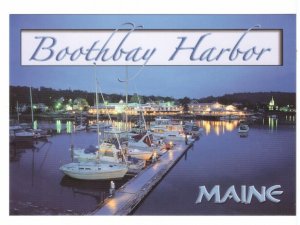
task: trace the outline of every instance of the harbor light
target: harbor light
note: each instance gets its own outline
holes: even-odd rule
[[[61,108],[62,105],[61,102],[59,102],[55,105],[55,109],[57,109],[57,110]]]

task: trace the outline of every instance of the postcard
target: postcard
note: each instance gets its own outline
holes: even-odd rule
[[[9,131],[9,216],[32,215],[63,215],[116,216],[120,215],[183,216],[224,215],[228,216],[265,215],[296,215],[296,14],[230,14],[226,15],[150,14],[71,14],[10,14],[10,20]]]

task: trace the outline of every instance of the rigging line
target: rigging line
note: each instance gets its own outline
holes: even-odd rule
[[[139,95],[138,94],[137,87],[136,89],[136,85],[137,84],[133,83],[134,85],[134,89],[137,95],[138,100],[140,108],[140,110],[142,110],[141,105],[141,100]],[[147,129],[147,127],[144,115],[143,111],[142,114],[142,116],[143,122],[145,126],[146,131]]]
[[[147,63],[147,61],[145,61],[145,62],[137,72],[137,73],[130,78],[129,79],[127,75],[126,78],[126,80],[121,80],[119,77],[118,80],[120,82],[127,82],[127,86],[128,85],[128,81],[131,80],[135,79],[139,74],[140,76],[140,74],[144,68]],[[146,128],[146,124],[144,116],[142,117],[143,119],[143,121],[145,125],[145,129]],[[141,104],[140,100],[139,95],[137,95],[139,103],[140,106]],[[135,89],[135,90],[137,94],[135,83],[134,85]]]
[[[46,143],[42,146],[41,147],[41,148],[47,144],[48,143],[49,143],[48,147],[45,154],[41,164],[40,163],[39,171],[40,173],[42,169],[45,162],[47,158],[48,154],[49,151],[51,146],[52,146],[52,142],[45,142]]]
[[[123,80],[119,78],[118,79],[119,82],[129,82],[127,81],[135,79],[139,74],[140,76],[140,74],[146,65],[147,63],[147,61],[145,61],[145,62],[141,67],[136,73],[136,74],[131,77],[126,79],[127,80]]]
[[[123,157],[126,164],[127,166],[127,161],[122,148],[121,144],[117,135],[115,131],[114,134],[116,138],[121,151],[121,153]],[[98,82],[98,81],[97,79],[97,84],[99,87],[100,94],[102,98],[103,102],[103,103],[105,102],[105,100],[100,86]],[[105,106],[106,110],[108,116],[111,123],[112,125],[112,120],[110,114],[109,115],[107,105],[103,104],[106,105]]]
[[[147,137],[151,144],[151,139],[148,132],[147,127],[146,121],[145,119],[144,112],[142,111],[141,104],[140,95],[139,97],[137,90],[136,85],[137,84],[133,83],[134,85],[134,89],[137,95],[138,100],[141,112],[142,112],[142,116],[143,124],[144,122]],[[150,126],[149,129],[150,131]]]
[[[105,99],[103,95],[101,87],[98,81],[98,79],[96,79],[96,84],[99,89],[100,94],[106,110],[107,115],[109,119],[109,120],[111,123],[112,125],[112,120],[110,114],[108,113],[108,109],[106,104],[105,103]],[[121,145],[118,137],[115,131],[114,134],[116,138],[121,151],[121,153],[123,157],[126,164],[127,166],[127,161],[125,156]],[[98,134],[99,136],[99,133]]]

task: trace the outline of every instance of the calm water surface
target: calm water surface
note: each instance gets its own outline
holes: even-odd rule
[[[97,137],[96,132],[91,132],[81,131],[71,135],[66,133],[69,129],[65,123],[60,126],[54,125],[54,130],[60,133],[48,138],[48,142],[40,141],[31,146],[10,146],[10,214],[83,214],[90,212],[96,208],[108,194],[109,186],[109,181],[88,181],[76,180],[68,177],[59,171],[59,167],[64,164],[71,162],[71,157],[69,149],[71,143],[78,147],[86,147],[92,144],[97,145]],[[130,177],[126,177],[115,182],[117,188],[124,184]]]
[[[242,138],[237,134],[237,122],[205,121],[198,121],[199,125],[203,126],[205,130],[203,135],[181,159],[140,205],[133,215],[194,215],[223,214],[294,214],[295,207],[295,125],[281,125],[277,120],[265,120],[263,125],[251,125],[248,137]],[[10,146],[10,214],[14,215],[41,214],[85,214],[95,209],[108,194],[109,181],[82,181],[69,178],[64,175],[57,169],[62,165],[71,161],[69,148],[71,143],[79,147],[85,147],[91,144],[96,144],[96,133],[83,131],[72,135],[67,133],[68,128],[63,121],[59,128],[59,134],[49,138],[47,142],[39,142],[31,146]],[[224,204],[216,204],[204,201],[200,204],[195,204],[198,193],[198,187],[203,184],[209,189],[217,184],[221,185],[221,191],[234,184],[237,188],[241,185],[270,186],[276,184],[280,184],[284,193],[280,196],[281,202],[277,204],[267,202],[259,205],[255,200],[249,205],[241,205],[229,200]],[[117,188],[123,185],[131,177],[116,181]],[[51,124],[55,130],[58,124]]]
[[[267,119],[264,125],[250,125],[250,129],[248,137],[240,138],[237,132],[236,125],[232,123],[216,122],[202,122],[207,131],[195,144],[139,206],[133,215],[249,215],[258,215],[295,214],[295,155],[296,145],[295,126],[291,125],[281,125],[277,120]],[[205,199],[199,204],[195,204],[199,191],[198,187],[204,185],[209,190],[215,185],[220,185],[221,189],[221,196],[225,193],[226,189],[234,184],[238,193],[240,193],[240,185],[246,185],[248,186],[253,185],[257,187],[265,186],[269,187],[276,184],[280,184],[284,193],[280,196],[281,202],[276,204],[269,202],[259,203],[254,197],[251,204],[246,205],[236,203],[232,199],[222,204],[216,204],[212,201],[208,203]]]

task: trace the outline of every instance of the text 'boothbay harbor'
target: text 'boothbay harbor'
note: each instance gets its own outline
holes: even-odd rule
[[[200,186],[199,189],[199,194],[196,203],[201,203],[204,198],[208,201],[213,200],[214,203],[224,203],[228,200],[233,199],[235,202],[245,204],[250,204],[252,200],[253,196],[254,197],[261,203],[262,203],[268,200],[274,203],[279,203],[280,199],[273,197],[276,196],[280,195],[284,192],[281,189],[280,191],[281,185],[274,185],[270,187],[262,186],[259,190],[254,187],[256,186],[251,186],[247,187],[246,185],[241,185],[240,190],[240,197],[238,194],[234,185],[230,186],[225,192],[223,197],[221,197],[220,189],[220,185],[216,185],[211,189],[210,193],[205,186]]]
[[[22,30],[22,65],[90,65],[95,62],[100,65],[200,65],[281,65],[281,43],[279,30],[268,31],[260,30],[260,25],[256,25],[242,30],[197,30],[193,31],[189,30],[158,30],[160,31],[143,30],[141,26],[136,26],[130,22],[122,25],[117,30],[68,30],[64,31],[46,30]],[[257,40],[263,40],[258,43]],[[226,43],[222,42],[226,39]]]

